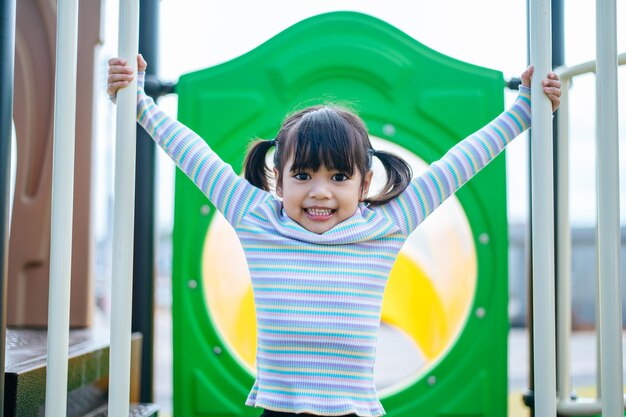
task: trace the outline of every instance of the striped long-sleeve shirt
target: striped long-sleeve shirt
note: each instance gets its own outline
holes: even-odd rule
[[[244,249],[251,276],[256,312],[258,332],[256,381],[245,404],[278,411],[332,416],[354,413],[360,416],[379,416],[385,414],[376,394],[373,374],[376,343],[385,286],[392,266],[407,236],[437,207],[497,155],[515,137],[530,126],[530,90],[523,87],[513,106],[485,127],[462,141],[412,181],[402,194],[387,204],[376,207],[359,206],[354,215],[323,234],[309,232],[284,214],[281,202],[270,193],[256,188],[235,173],[231,167],[220,159],[198,135],[161,111],[140,87],[138,101],[138,121],[219,210],[236,231]]]

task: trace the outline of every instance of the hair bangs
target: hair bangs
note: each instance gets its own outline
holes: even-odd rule
[[[350,176],[354,175],[354,167],[360,167],[364,152],[353,128],[338,114],[332,108],[321,108],[305,115],[292,132],[290,151],[294,158],[291,171],[310,170],[317,171],[322,165],[330,170],[335,170],[346,174]]]

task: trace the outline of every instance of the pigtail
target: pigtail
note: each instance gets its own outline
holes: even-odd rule
[[[384,151],[374,151],[372,155],[378,157],[386,171],[387,181],[379,194],[366,200],[371,206],[381,205],[386,203],[398,196],[406,189],[412,179],[412,170],[408,163],[403,159],[391,153]]]
[[[268,184],[268,178],[273,172],[266,164],[266,155],[270,148],[275,145],[275,140],[259,140],[252,143],[249,148],[244,163],[244,175],[246,180],[254,186],[266,191],[270,191]]]

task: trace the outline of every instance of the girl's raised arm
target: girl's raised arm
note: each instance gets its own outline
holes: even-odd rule
[[[231,166],[222,161],[201,137],[181,123],[164,113],[143,90],[146,64],[139,55],[138,62],[137,120],[156,142],[222,213],[230,224],[235,228],[249,209],[270,196],[270,194],[253,186],[234,172]],[[124,62],[114,59],[109,62],[109,83],[107,91],[112,100],[118,89],[124,87],[132,77],[132,69],[129,74]]]
[[[532,66],[522,74],[522,84],[517,98],[512,106],[487,125],[454,146],[439,160],[431,164],[427,170],[414,178],[406,189],[399,197],[380,208],[393,217],[404,232],[408,234],[413,230],[444,201],[497,156],[512,140],[529,127],[531,122],[530,79],[532,72]],[[556,74],[550,74],[547,80],[543,80],[544,90],[552,104],[555,111],[560,101],[560,82]]]

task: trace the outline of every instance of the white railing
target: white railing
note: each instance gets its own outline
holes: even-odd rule
[[[554,417],[556,413],[555,328],[554,269],[554,238],[553,155],[551,102],[543,92],[541,82],[551,70],[551,52],[550,23],[551,19],[550,0],[533,0],[531,4],[530,17],[530,42],[531,62],[535,68],[531,84],[532,106],[532,170],[532,215],[533,303],[534,377],[535,416],[540,417]]]
[[[547,198],[552,201],[552,167],[551,126],[537,125],[537,111],[543,117],[545,109],[537,109],[537,94],[542,94],[540,89],[533,90],[533,149],[532,158],[533,192],[533,293],[535,376],[535,414],[539,417],[552,417],[558,413],[564,415],[586,415],[601,414],[612,417],[623,416],[624,405],[622,351],[621,294],[619,286],[619,253],[620,247],[619,198],[617,66],[626,64],[626,54],[617,55],[615,0],[597,1],[597,70],[595,61],[557,70],[563,85],[558,121],[557,224],[559,246],[556,256],[558,292],[557,296],[558,344],[558,355],[555,355],[554,334],[554,252],[551,216],[552,203],[535,200]],[[597,361],[598,365],[597,394],[595,399],[570,400],[569,338],[571,333],[571,243],[568,196],[568,88],[572,77],[595,71],[597,75],[597,185],[598,216],[597,225],[598,295],[596,299],[598,344]],[[531,49],[537,52],[530,56],[536,67],[534,82],[540,80],[547,71],[537,71],[537,63],[547,51],[541,49],[541,43],[550,41],[532,34],[541,29],[531,26]],[[537,25],[549,27],[549,6],[534,1],[531,20]],[[555,369],[558,371],[558,395],[554,381]],[[536,193],[535,187],[542,187]]]
[[[569,398],[571,389],[570,356],[569,340],[571,333],[571,238],[569,216],[569,107],[569,85],[573,77],[596,72],[596,61],[590,61],[570,67],[561,67],[556,70],[560,77],[563,86],[558,121],[558,132],[557,141],[559,152],[557,156],[558,160],[557,187],[557,225],[559,245],[557,255],[557,301],[558,345],[557,366],[559,391],[558,396],[558,412],[564,415],[588,415],[602,413],[602,377],[605,373],[600,360],[602,349],[598,349],[598,390],[596,399],[580,399],[573,401]],[[617,345],[619,354],[616,361],[606,363],[612,370],[618,373],[620,393],[618,397],[622,397],[621,338],[621,322],[616,330],[614,322],[610,326],[604,325],[604,317],[598,312],[597,329],[598,333],[611,330],[619,336],[619,340],[611,342]],[[598,261],[611,255],[598,245],[597,250]],[[617,56],[617,65],[626,65],[626,52]],[[612,308],[616,318],[621,321],[621,308],[618,303],[617,310],[615,304]],[[612,151],[617,155],[616,143],[609,147],[605,151]],[[602,197],[598,195],[599,215],[601,210],[600,205],[605,205],[607,201],[599,202]],[[615,183],[613,191],[617,197],[620,189]],[[619,222],[617,228],[617,248],[619,251]],[[598,161],[602,161],[600,152],[598,148]],[[598,171],[598,182],[601,175],[607,175]],[[599,306],[601,302],[597,299],[595,303]],[[598,139],[602,137],[598,129]],[[600,237],[600,228],[598,228],[598,237]],[[610,238],[615,239],[611,231]],[[615,289],[617,295],[622,294]],[[617,92],[616,84],[613,91]],[[617,112],[617,102],[614,107]],[[602,119],[598,119],[598,125]],[[603,342],[599,341],[598,346]]]
[[[49,289],[46,396],[45,413],[46,417],[66,416],[69,325],[72,235],[74,162],[76,92],[77,44],[78,20],[78,0],[59,0],[57,15],[56,61],[54,119],[54,135],[51,214],[50,282]]]
[[[135,181],[137,82],[136,71],[138,48],[139,0],[120,0],[120,7],[118,56],[125,59],[135,70],[135,78],[131,84],[118,92],[115,162],[115,192],[112,260],[111,325],[110,372],[109,395],[109,415],[116,417],[129,414],[131,326],[132,302],[133,257]]]
[[[69,327],[74,159],[78,13],[78,0],[58,0],[55,109],[52,195],[51,244],[47,372],[45,417],[66,416]],[[119,417],[129,414],[132,281],[136,127],[136,93],[137,87],[136,78],[128,87],[118,92],[116,143],[115,194],[113,244],[113,258],[111,331],[109,399],[109,415]],[[120,0],[119,56],[125,59],[136,69],[136,58],[138,51],[139,0]]]
[[[619,166],[617,72],[617,27],[616,0],[596,1],[596,45],[597,57],[596,80],[596,142],[597,172],[597,234],[598,294],[597,303],[600,315],[595,319],[599,330],[600,347],[599,352],[601,366],[597,398],[602,403],[602,415],[607,416],[622,416],[624,412],[621,303],[620,278],[620,249]]]

